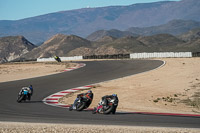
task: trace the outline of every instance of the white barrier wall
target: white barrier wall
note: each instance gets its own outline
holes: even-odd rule
[[[130,58],[134,59],[147,58],[188,58],[192,57],[192,52],[155,52],[153,53],[134,53],[130,54]],[[76,56],[72,57],[60,57],[61,61],[65,61],[78,60],[82,60],[83,58],[83,56]],[[55,59],[53,58],[37,58],[37,62],[53,61],[55,61]]]
[[[61,61],[65,61],[74,60],[82,60],[83,58],[83,56],[76,56],[72,57],[60,57]]]
[[[83,56],[76,56],[72,57],[60,57],[61,61],[65,61],[78,60],[82,60],[83,58]],[[53,58],[37,58],[37,62],[41,62],[50,61],[55,61],[55,59]]]
[[[176,57],[180,58],[182,57],[183,58],[187,58],[192,57],[192,52],[155,52],[153,53],[134,53],[130,54],[130,58],[138,58],[136,59],[141,58],[178,58]]]

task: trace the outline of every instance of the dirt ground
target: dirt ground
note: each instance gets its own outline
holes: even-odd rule
[[[58,73],[67,68],[72,67],[76,65],[75,63],[60,63],[52,62],[44,63],[32,62],[29,62],[25,63],[12,63],[0,64],[0,82],[3,82],[17,80],[23,79],[36,77],[50,75],[48,74],[53,74]]]
[[[119,100],[118,111],[144,112],[174,113],[200,114],[200,68],[199,70],[200,62],[200,58],[165,58],[161,60],[163,60],[166,64],[160,68],[154,70],[131,76],[118,79],[97,84],[92,90],[94,94],[94,98],[92,103],[90,107],[95,107],[100,100],[102,96],[107,95],[114,93],[118,93]],[[72,104],[77,94],[77,93],[69,95],[61,99],[61,103]],[[81,92],[86,92],[85,90]]]
[[[0,133],[199,133],[200,131],[200,129],[188,128],[171,128],[153,127],[149,127],[129,126],[124,126],[98,125],[85,125],[79,124],[75,125],[71,124],[54,124],[34,123],[28,123],[4,122],[0,122]]]

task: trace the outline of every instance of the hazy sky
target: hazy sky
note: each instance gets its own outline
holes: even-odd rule
[[[0,20],[16,20],[24,18],[36,16],[45,14],[59,11],[76,9],[90,7],[99,7],[115,5],[128,5],[138,3],[147,3],[159,1],[167,1],[165,0],[0,0]],[[173,1],[180,1],[178,0],[170,0]]]

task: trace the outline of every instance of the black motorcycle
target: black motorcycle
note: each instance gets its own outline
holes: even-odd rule
[[[28,90],[25,90],[21,91],[18,95],[17,102],[19,103],[23,101],[30,100],[30,98]]]
[[[77,111],[81,111],[88,108],[90,106],[91,102],[91,100],[87,98],[83,97],[78,97],[78,99],[76,103],[75,104],[76,109]],[[72,111],[73,109],[73,104],[69,107],[69,111]]]
[[[57,62],[61,62],[61,59],[57,56],[54,57],[54,58]]]
[[[118,101],[115,100],[110,98],[107,98],[107,100],[108,104],[106,106],[105,101],[100,101],[97,107],[94,108],[92,112],[94,114],[98,113],[107,114],[111,114],[109,113],[115,114],[117,106],[118,106]]]

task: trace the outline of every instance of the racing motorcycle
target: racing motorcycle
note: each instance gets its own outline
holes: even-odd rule
[[[118,102],[116,100],[109,98],[107,98],[108,103],[106,107],[105,101],[102,101],[102,100],[99,102],[97,107],[94,107],[93,111],[91,112],[94,114],[98,113],[105,114],[110,114],[112,111],[112,114],[115,114],[117,106],[118,106]]]
[[[75,104],[76,109],[77,111],[81,111],[87,108],[88,108],[91,103],[91,100],[87,98],[83,97],[78,97],[78,99],[76,103]],[[72,111],[73,109],[73,104],[69,107],[69,111]]]
[[[17,102],[19,103],[23,101],[30,100],[29,95],[28,97],[29,93],[28,90],[25,90],[21,91],[18,95]]]
[[[61,59],[57,56],[54,57],[54,58],[57,62],[61,62]]]

